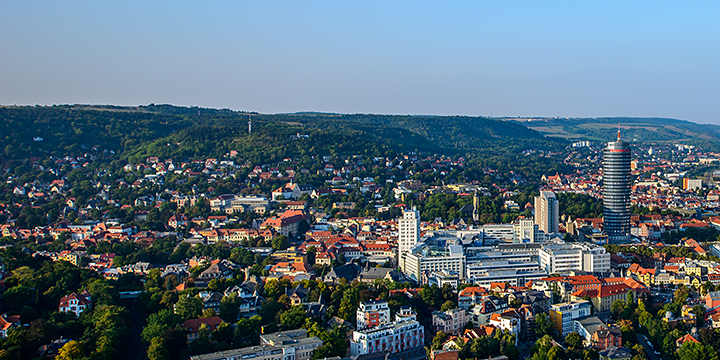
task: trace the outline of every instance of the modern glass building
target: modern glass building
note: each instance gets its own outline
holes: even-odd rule
[[[630,210],[631,178],[631,151],[627,142],[621,140],[619,130],[617,141],[609,142],[604,150],[603,161],[603,185],[604,215],[604,229],[610,242],[621,242],[629,238],[630,230],[630,220],[631,214]]]

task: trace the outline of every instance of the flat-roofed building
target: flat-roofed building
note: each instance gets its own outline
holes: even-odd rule
[[[588,300],[579,300],[575,301],[562,303],[551,305],[549,313],[550,320],[553,324],[556,330],[560,333],[563,338],[574,331],[574,320],[590,315],[592,306]]]
[[[199,355],[191,356],[191,360],[240,360],[252,358],[254,360],[308,360],[311,358],[313,351],[322,345],[323,341],[316,337],[307,337],[307,330],[303,329],[286,331],[263,335],[260,336],[261,341],[260,345],[205,354]]]
[[[610,254],[602,247],[587,243],[574,243],[572,244],[551,244],[545,245],[539,249],[540,266],[551,274],[564,273],[580,270],[588,272],[593,272],[604,273],[610,271]]]
[[[538,225],[539,229],[548,234],[559,232],[559,203],[555,195],[552,191],[541,191],[540,196],[534,197],[534,205],[535,213],[534,222]]]
[[[424,327],[417,321],[414,313],[408,308],[401,308],[400,312],[397,314],[394,322],[363,330],[359,330],[353,331],[352,339],[350,342],[350,351],[352,356],[357,356],[378,353],[388,353],[386,354],[400,353],[412,349],[424,346]]]
[[[404,268],[404,272],[407,276],[416,280],[422,283],[427,283],[427,277],[431,272],[444,271],[453,271],[458,273],[460,278],[465,279],[464,270],[465,260],[462,245],[452,245],[444,247],[422,244],[413,248],[411,252],[406,252],[400,254]]]
[[[360,303],[356,311],[356,318],[357,322],[356,327],[359,330],[375,327],[382,324],[389,323],[390,321],[390,309],[387,301],[383,300],[370,300],[372,301],[360,302]]]

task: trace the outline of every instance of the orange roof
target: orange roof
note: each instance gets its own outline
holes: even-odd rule
[[[595,276],[593,275],[580,275],[578,276],[571,276],[566,278],[568,279],[570,284],[576,285],[589,284],[598,284],[602,282]]]
[[[69,295],[62,297],[59,304],[59,307],[69,307],[69,301],[73,299],[74,299],[78,300],[78,305],[86,305],[90,304],[90,300],[89,302],[82,294],[77,294],[73,292]]]
[[[503,282],[491,282],[490,287],[491,289],[495,288],[499,288],[503,290],[506,290],[508,286],[507,283]]]
[[[599,290],[598,297],[602,298],[603,297],[611,296],[619,294],[624,294],[631,290],[630,287],[624,284],[618,284],[616,285],[611,285],[601,286]]]
[[[186,320],[182,326],[186,329],[193,333],[198,333],[199,329],[203,324],[207,325],[209,330],[212,331],[216,329],[223,321],[220,317],[216,316],[201,318]]]
[[[691,335],[690,334],[686,334],[686,335],[676,340],[676,344],[679,346],[688,341],[691,341],[697,343],[701,343]]]
[[[433,350],[433,358],[436,360],[455,360],[459,359],[459,350],[449,350],[437,353],[434,352],[439,350]]]
[[[462,289],[458,295],[458,297],[464,296],[483,295],[488,295],[487,290],[481,287],[467,287],[463,289]]]

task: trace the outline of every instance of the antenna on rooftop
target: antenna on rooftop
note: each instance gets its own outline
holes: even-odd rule
[[[620,124],[618,123],[617,141],[620,141],[621,139],[620,128]]]

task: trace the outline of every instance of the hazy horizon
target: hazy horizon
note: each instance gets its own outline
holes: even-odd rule
[[[255,3],[220,1],[209,3],[173,2],[146,2],[100,3],[88,1],[62,2],[6,2],[0,5],[0,103],[24,105],[85,104],[132,106],[127,104],[166,104],[269,113],[313,112],[412,115],[465,115],[469,116],[590,118],[613,117],[669,118],[720,125],[720,103],[716,99],[720,89],[720,26],[715,20],[720,3],[626,2],[583,3],[569,2],[459,2],[438,4],[429,2],[295,2],[275,1]]]
[[[0,104],[0,107],[27,107],[42,106],[46,107],[61,106],[85,106],[100,107],[104,106],[123,107],[137,107],[153,105],[159,106],[166,105],[178,107],[193,108],[216,110],[229,110],[237,112],[244,112],[262,115],[274,115],[297,114],[309,113],[343,115],[372,115],[395,116],[439,117],[451,117],[455,116],[462,117],[481,117],[493,119],[523,120],[524,119],[548,119],[552,118],[567,119],[604,119],[621,118],[644,119],[664,119],[686,121],[698,124],[720,125],[712,123],[699,123],[691,120],[667,117],[663,117],[655,116],[651,117],[645,116],[599,116],[577,117],[541,116],[498,116],[482,115],[460,114],[406,114],[355,112],[356,113],[347,113],[309,110],[305,110],[286,112],[267,113],[243,109],[217,108],[194,105],[184,105],[161,103],[151,103],[134,105],[120,104],[85,104],[79,103],[69,104],[65,104]]]

